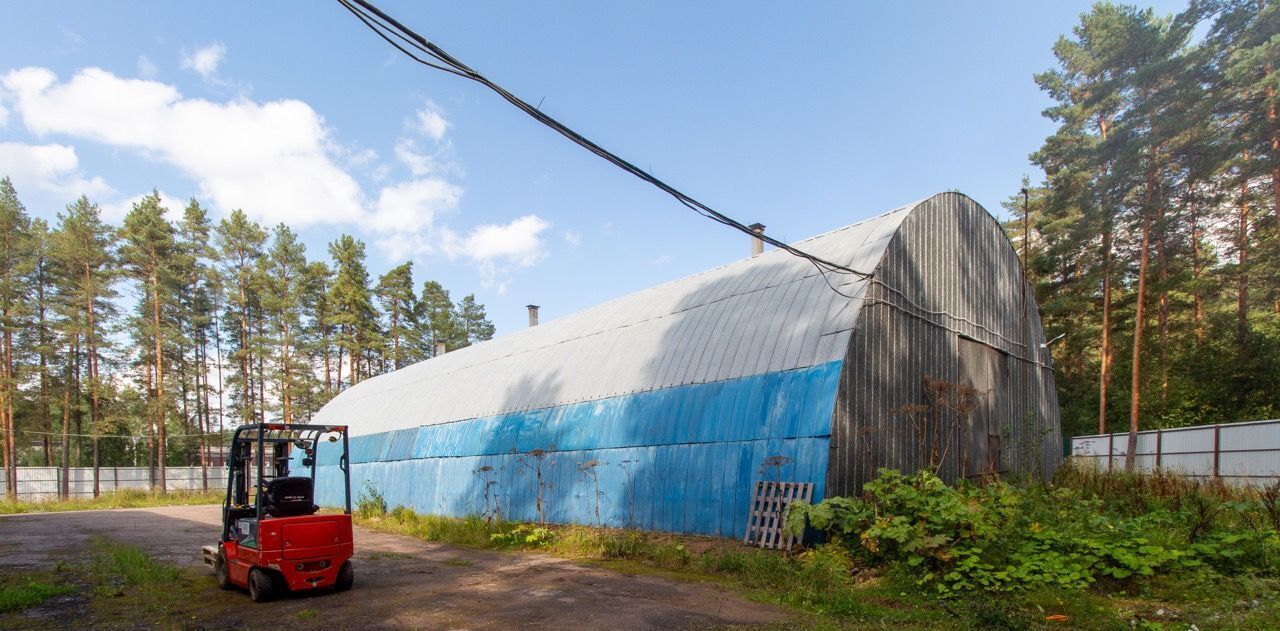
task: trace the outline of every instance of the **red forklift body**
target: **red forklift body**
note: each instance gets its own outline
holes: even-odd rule
[[[205,561],[213,565],[221,588],[247,588],[254,602],[265,601],[284,590],[301,591],[323,588],[350,589],[354,578],[350,560],[354,553],[351,513],[347,427],[288,424],[262,424],[241,426],[233,436],[229,459],[228,491],[223,507],[223,530],[218,546],[205,546]],[[326,440],[331,443],[342,440],[339,468],[346,497],[344,514],[318,514],[314,499],[318,450]]]
[[[223,543],[223,550],[229,566],[230,580],[239,586],[248,587],[249,574],[253,567],[263,567],[279,573],[283,586],[292,591],[298,591],[335,586],[342,563],[353,556],[353,541],[350,514],[273,518],[260,521],[256,548],[243,545],[234,540]]]

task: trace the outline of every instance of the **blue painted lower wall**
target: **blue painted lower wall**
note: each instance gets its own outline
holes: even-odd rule
[[[755,481],[763,478],[815,482],[815,498],[821,498],[827,469],[831,419],[842,362],[836,361],[818,366],[713,383],[689,385],[586,402],[351,438],[352,493],[357,496],[368,482],[382,494],[389,507],[404,505],[419,512],[459,516],[495,511],[507,519],[537,521],[540,470],[543,510],[547,521],[738,537],[746,531],[747,507]],[[342,489],[336,474],[337,450],[321,449],[319,502],[334,507],[342,502]],[[781,467],[762,466],[772,456],[785,456]],[[542,458],[529,453],[544,450]]]

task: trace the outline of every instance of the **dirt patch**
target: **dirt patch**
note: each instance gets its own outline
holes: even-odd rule
[[[211,572],[204,569],[199,548],[217,537],[218,506],[177,506],[145,509],[14,515],[0,517],[0,528],[8,545],[0,550],[0,575],[10,576],[68,570],[86,562],[90,537],[100,536],[140,547],[155,557],[184,568],[166,603],[134,602],[130,596],[91,598],[88,593],[48,601],[37,608],[0,615],[0,628],[81,628],[125,629],[148,628],[197,629],[416,629],[576,628],[581,629],[669,629],[778,624],[790,620],[787,612],[747,600],[712,584],[685,582],[651,575],[623,573],[543,555],[466,549],[356,528],[356,586],[351,592],[296,595],[270,603],[253,604],[244,593],[218,591]]]

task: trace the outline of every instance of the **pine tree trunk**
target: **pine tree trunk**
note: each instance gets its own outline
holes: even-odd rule
[[[1103,238],[1103,278],[1102,291],[1103,295],[1101,357],[1099,392],[1098,433],[1107,434],[1107,396],[1110,378],[1110,369],[1112,356],[1111,341],[1111,313],[1112,301],[1111,274],[1113,238],[1111,229],[1109,225],[1104,229]]]
[[[1100,200],[1101,210],[1104,216],[1103,238],[1103,278],[1102,291],[1103,295],[1102,336],[1100,354],[1099,407],[1098,420],[1099,434],[1107,434],[1107,396],[1111,375],[1110,370],[1112,357],[1111,338],[1111,321],[1112,293],[1111,289],[1113,236],[1111,211],[1107,206],[1107,200]],[[1098,114],[1099,135],[1102,143],[1107,143],[1109,126],[1105,116]],[[1109,170],[1109,162],[1102,166],[1102,178]]]
[[[1249,215],[1248,192],[1248,182],[1246,177],[1241,184],[1239,204],[1237,238],[1237,263],[1238,285],[1237,316],[1237,343],[1243,349],[1248,331],[1248,273],[1246,268],[1248,261],[1248,229]],[[1246,152],[1245,159],[1249,158]]]
[[[52,419],[50,413],[48,379],[48,346],[50,342],[46,336],[47,329],[45,291],[45,283],[37,283],[37,298],[39,303],[38,318],[40,345],[40,400],[41,430],[53,432]],[[44,456],[44,466],[52,467],[51,442],[46,434],[43,440]]]
[[[61,445],[61,477],[59,495],[64,500],[69,498],[70,440],[71,423],[72,391],[74,384],[74,363],[72,359],[75,354],[74,346],[76,337],[73,333],[71,338],[68,342],[68,348],[63,395]]]
[[[156,484],[155,457],[155,433],[156,427],[155,422],[154,367],[154,358],[149,357],[146,366],[146,387],[148,398],[147,444],[148,448],[147,460],[149,477],[149,486],[154,492]]]
[[[223,429],[225,425],[224,418],[224,400],[223,395],[224,387],[223,374],[222,370],[224,361],[221,351],[221,330],[220,326],[221,320],[219,319],[215,305],[214,316],[214,332],[217,376],[219,383],[218,392],[219,412],[218,435],[218,445],[221,452],[221,460],[227,461],[227,455],[224,443]]]
[[[1202,266],[1200,248],[1199,219],[1198,210],[1194,193],[1194,185],[1192,185],[1192,192],[1189,198],[1191,230],[1191,245],[1193,280],[1193,287],[1192,291],[1194,308],[1193,314],[1195,334],[1198,342],[1204,342],[1204,298],[1201,292],[1200,283],[1202,272]]]
[[[266,379],[265,372],[265,347],[262,352],[258,353],[258,380],[257,378],[259,403],[260,422],[266,422],[265,384]],[[258,326],[258,330],[260,338],[265,338],[265,326],[261,311],[259,311]]]
[[[1156,246],[1157,250],[1159,291],[1157,316],[1158,322],[1158,357],[1161,383],[1159,399],[1162,404],[1167,402],[1169,386],[1169,376],[1167,364],[1168,299],[1167,226],[1163,199],[1161,199],[1157,222],[1158,238]]]
[[[96,315],[94,307],[95,285],[92,281],[92,272],[87,266],[84,271],[84,280],[86,288],[90,288],[85,305],[87,325],[86,333],[87,337],[86,344],[88,352],[87,360],[90,385],[91,406],[90,411],[90,424],[94,435],[93,442],[93,497],[100,497],[100,483],[99,440],[101,416],[99,380],[99,363],[96,326]]]
[[[1125,462],[1125,469],[1132,472],[1135,468],[1141,403],[1141,353],[1144,319],[1144,308],[1147,270],[1149,261],[1150,217],[1144,212],[1142,223],[1142,236],[1140,253],[1135,317],[1131,379],[1130,420]]]
[[[161,494],[167,493],[167,480],[166,476],[167,458],[167,432],[165,402],[164,377],[163,333],[161,315],[161,310],[158,281],[158,269],[153,269],[151,275],[151,282],[154,301],[152,306],[153,316],[156,371],[157,431],[157,450],[159,490]]]
[[[4,435],[2,439],[4,466],[6,473],[6,494],[12,501],[17,499],[16,441],[14,435],[16,431],[13,414],[13,388],[15,384],[13,365],[13,356],[12,333],[8,325],[11,313],[7,306],[3,312],[3,360],[0,364],[0,425],[3,429]],[[8,244],[6,235],[6,250]]]
[[[240,358],[242,385],[242,408],[241,412],[242,422],[247,424],[252,422],[253,414],[253,403],[252,386],[250,378],[250,363],[248,310],[246,291],[242,280],[239,287],[240,305]]]
[[[208,477],[209,455],[207,435],[208,419],[208,374],[206,357],[207,349],[203,324],[198,324],[196,350],[196,424],[199,437],[199,458],[202,474],[202,490],[208,491]]]
[[[281,395],[283,422],[287,424],[292,422],[292,396],[290,362],[290,346],[291,342],[289,325],[285,322],[282,326],[281,363]]]

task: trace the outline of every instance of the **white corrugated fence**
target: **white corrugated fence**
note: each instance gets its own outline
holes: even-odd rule
[[[1267,486],[1280,482],[1280,420],[1261,421],[1206,425],[1139,432],[1135,457],[1135,470],[1147,472],[1157,469],[1188,477],[1222,480],[1229,483],[1259,486]],[[1071,443],[1071,454],[1074,459],[1096,463],[1099,468],[1123,470],[1128,446],[1128,433],[1115,433],[1073,437]]]
[[[19,500],[38,500],[57,499],[62,477],[62,469],[58,467],[18,467],[17,476]],[[149,490],[151,486],[149,469],[145,467],[99,467],[99,490],[103,495],[119,489]],[[206,488],[204,475],[200,466],[190,467],[166,467],[166,488],[170,491],[200,491]],[[69,469],[69,485],[71,498],[93,497],[93,467],[74,467]],[[211,490],[226,489],[226,467],[209,467],[207,471],[207,488]],[[0,481],[5,480],[5,472],[0,469]]]

